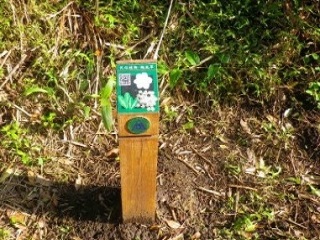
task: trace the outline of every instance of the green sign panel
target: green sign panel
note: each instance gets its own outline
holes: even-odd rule
[[[117,63],[116,69],[117,71],[117,105],[118,113],[144,113],[159,112],[159,93],[158,86],[157,69],[157,65],[154,61],[149,63],[144,61],[142,62],[134,61],[132,62],[125,62]]]

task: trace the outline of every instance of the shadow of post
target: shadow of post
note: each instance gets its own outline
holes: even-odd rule
[[[0,182],[0,210],[11,210],[22,211],[29,214],[44,215],[49,215],[53,217],[64,218],[72,218],[78,221],[94,221],[104,223],[111,223],[116,224],[121,222],[121,196],[119,187],[87,185],[85,186],[82,185],[77,188],[72,184],[55,182],[51,182],[43,179],[18,176],[11,174]]]

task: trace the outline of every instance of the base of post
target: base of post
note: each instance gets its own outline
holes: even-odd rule
[[[121,184],[122,211],[123,221],[126,222],[134,222],[147,223],[154,222],[155,218],[156,202],[156,178],[157,168],[158,146],[158,136],[149,136],[145,137],[123,137],[119,138],[119,144],[120,150],[119,154],[120,160]]]

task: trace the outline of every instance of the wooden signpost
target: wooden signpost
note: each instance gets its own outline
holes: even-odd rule
[[[155,220],[156,198],[156,182],[158,147],[159,121],[159,97],[157,73],[157,65],[155,60],[132,60],[128,61],[117,61],[117,103],[119,135],[121,186],[122,210],[123,222],[151,222]]]

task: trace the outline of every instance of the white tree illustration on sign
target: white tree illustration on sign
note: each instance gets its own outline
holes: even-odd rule
[[[145,72],[141,73],[140,73],[136,75],[136,80],[135,78],[134,82],[136,85],[138,89],[149,89],[150,85],[152,82],[152,78],[148,76],[149,75]]]
[[[148,112],[149,111],[154,111],[157,103],[157,98],[154,91],[140,90],[137,96],[138,103],[137,106],[142,108],[146,108]]]

